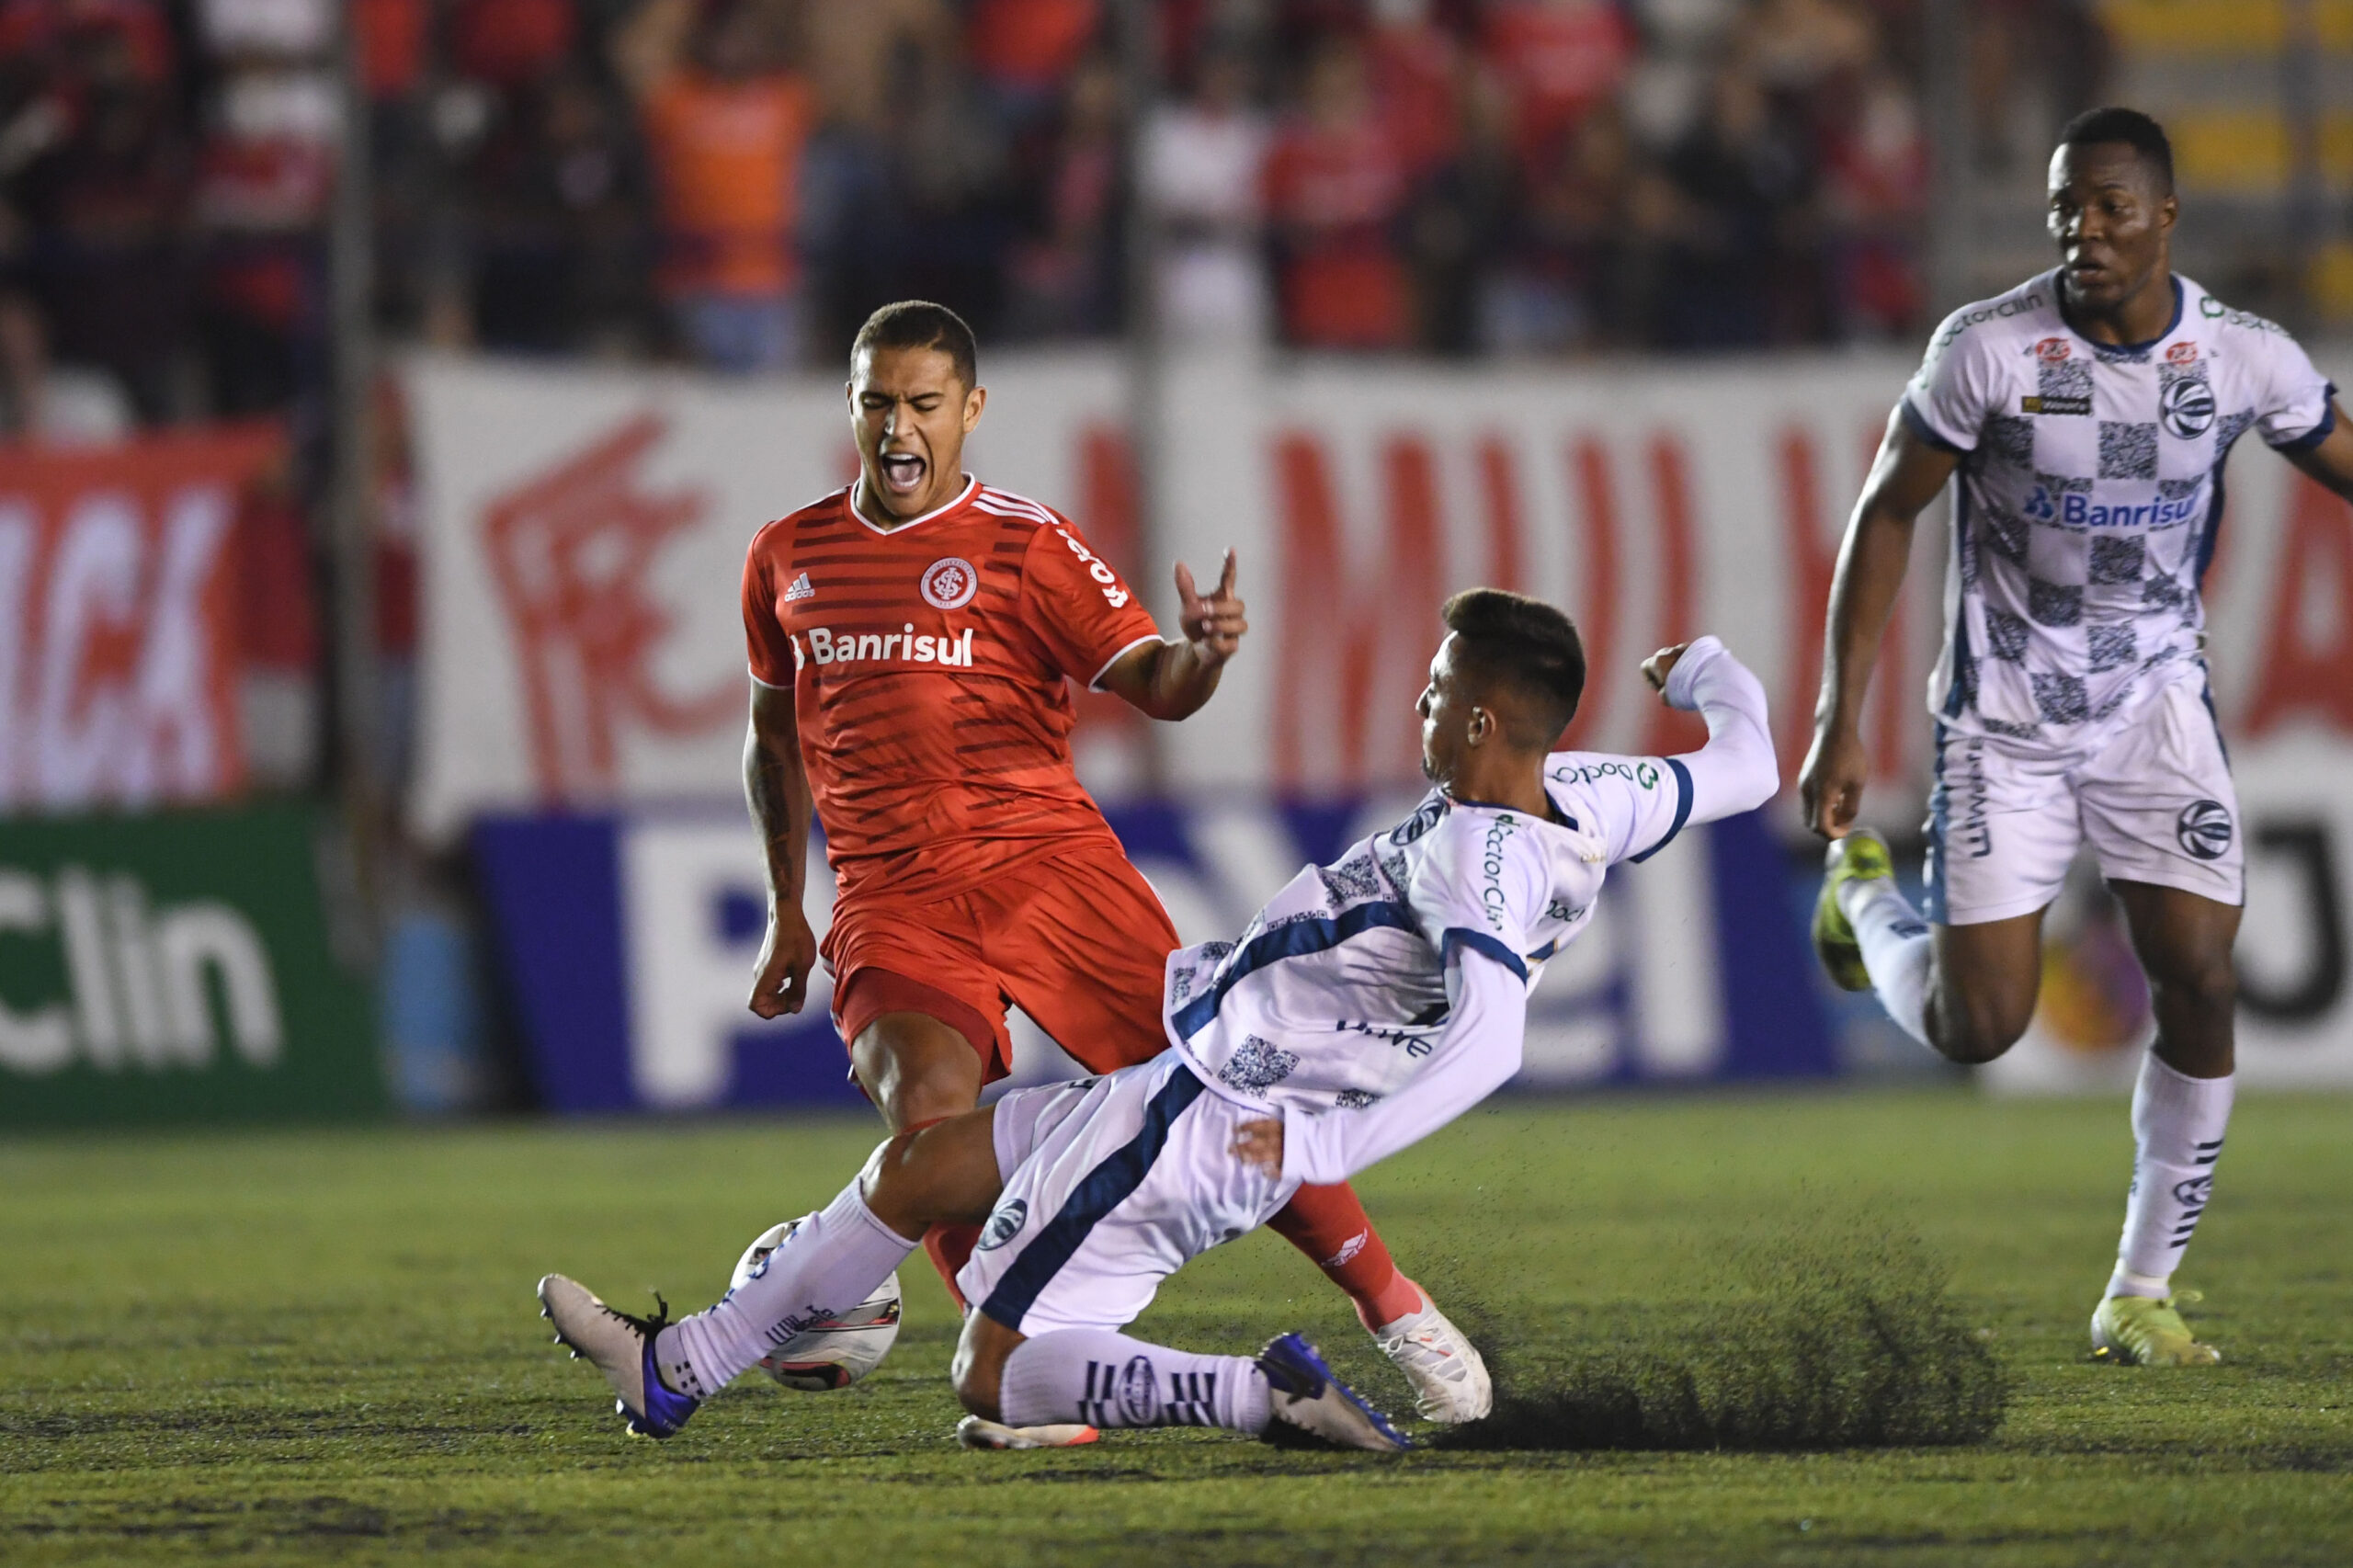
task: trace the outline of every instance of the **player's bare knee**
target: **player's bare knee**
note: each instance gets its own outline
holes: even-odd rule
[[[917,1234],[930,1224],[930,1217],[923,1211],[919,1165],[913,1153],[918,1131],[896,1132],[875,1148],[859,1176],[860,1195],[875,1216],[903,1236]]]
[[[2002,999],[1938,996],[1932,1004],[1926,1018],[1931,1043],[1940,1055],[1960,1064],[1975,1065],[1992,1062],[2006,1052],[2025,1033],[2032,1012],[2003,1005]]]
[[[2167,1009],[2187,1009],[2203,1020],[2227,1022],[2234,1016],[2238,992],[2237,975],[2229,953],[2225,950],[2167,965],[2151,975],[2154,991]]]

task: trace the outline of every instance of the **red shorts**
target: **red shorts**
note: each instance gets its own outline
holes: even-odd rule
[[[1151,886],[1115,846],[1091,847],[1020,864],[971,892],[941,900],[917,901],[867,895],[838,903],[821,951],[835,982],[832,1014],[843,1040],[851,1042],[879,1016],[902,1010],[927,1014],[963,1032],[983,1061],[983,1083],[1008,1075],[1011,1051],[1006,1008],[1017,1005],[1088,1071],[1102,1074],[1148,1060],[1168,1047],[1161,1013],[1166,956],[1179,945],[1178,936]]]

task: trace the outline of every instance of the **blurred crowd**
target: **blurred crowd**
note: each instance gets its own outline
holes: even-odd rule
[[[1697,349],[1917,336],[1924,189],[1917,0],[1162,0],[1132,12],[1110,0],[339,0],[350,7],[367,97],[379,319],[392,338],[514,353],[682,360],[747,372],[832,360],[875,302],[911,294],[950,301],[992,342],[1091,337],[1120,331],[1143,288],[1168,338],[1466,356]],[[302,408],[325,377],[325,251],[341,119],[335,0],[0,0],[0,424],[63,433]]]

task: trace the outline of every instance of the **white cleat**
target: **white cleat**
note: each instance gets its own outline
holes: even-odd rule
[[[1093,1426],[1078,1424],[1053,1424],[1031,1426],[1012,1426],[968,1415],[957,1426],[957,1439],[963,1449],[981,1450],[1014,1450],[1063,1448],[1092,1444],[1099,1440],[1100,1432]]]
[[[1384,1324],[1372,1335],[1379,1348],[1404,1373],[1416,1392],[1416,1412],[1422,1418],[1442,1424],[1461,1424],[1483,1419],[1492,1412],[1493,1395],[1491,1379],[1475,1347],[1434,1305],[1426,1292],[1421,1292],[1424,1309]]]
[[[540,1281],[537,1292],[543,1316],[554,1324],[557,1342],[569,1349],[575,1359],[586,1359],[607,1377],[616,1395],[616,1410],[631,1434],[660,1438],[670,1437],[694,1414],[699,1402],[664,1387],[654,1369],[654,1337],[666,1324],[666,1305],[654,1320],[644,1319],[612,1309],[581,1285],[564,1276],[551,1273]]]

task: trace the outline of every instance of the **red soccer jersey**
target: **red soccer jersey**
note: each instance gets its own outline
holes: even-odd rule
[[[1154,619],[1068,520],[1038,503],[972,482],[947,506],[886,531],[862,518],[848,487],[761,529],[748,550],[742,596],[752,677],[773,687],[791,683],[804,761],[843,898],[865,892],[936,899],[969,890],[1008,863],[1086,841],[1118,842],[1075,776],[1067,740],[1075,718],[1066,679],[1093,684],[1122,653],[1159,636]]]

